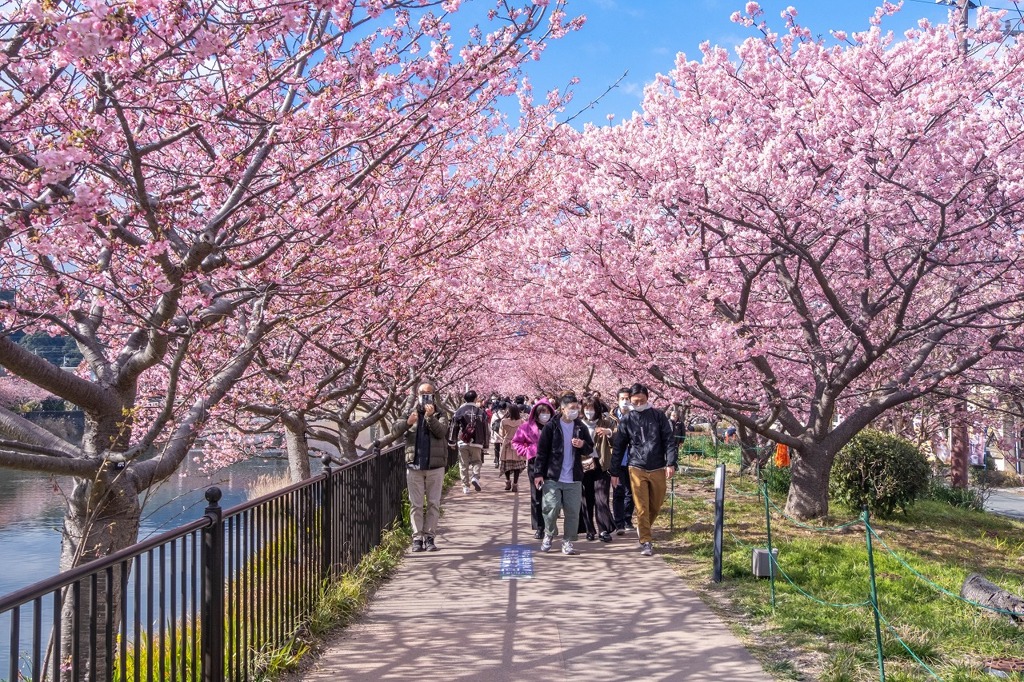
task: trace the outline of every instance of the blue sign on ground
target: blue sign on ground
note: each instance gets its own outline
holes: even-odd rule
[[[533,564],[532,549],[527,546],[519,545],[513,545],[502,548],[500,571],[500,575],[503,580],[528,579],[533,578]]]

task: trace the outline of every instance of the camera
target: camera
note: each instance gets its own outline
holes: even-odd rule
[[[421,408],[433,403],[433,396],[429,394],[423,394],[419,396],[419,405]]]

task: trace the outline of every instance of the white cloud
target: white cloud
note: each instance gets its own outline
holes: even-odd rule
[[[620,84],[620,88],[623,93],[626,94],[638,97],[642,97],[644,85],[633,81],[628,81]]]

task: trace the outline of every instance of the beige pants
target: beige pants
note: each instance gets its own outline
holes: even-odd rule
[[[667,484],[665,469],[661,468],[651,471],[630,467],[629,472],[630,480],[637,519],[639,542],[652,542],[652,526],[659,513],[666,496]]]
[[[481,473],[483,446],[475,444],[463,443],[458,444],[460,471],[463,487],[469,487],[471,479],[475,478],[479,479]]]
[[[410,517],[412,529],[412,535],[414,539],[422,539],[435,536],[440,513],[440,503],[442,492],[445,469],[441,467],[425,470],[407,469],[407,481],[410,504]]]

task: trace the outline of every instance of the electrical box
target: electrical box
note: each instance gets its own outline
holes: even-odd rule
[[[769,558],[767,548],[754,548],[752,551],[752,572],[755,577],[762,578],[767,578],[771,576],[772,567],[772,563]],[[772,548],[772,554],[776,561],[778,557],[778,548]]]

